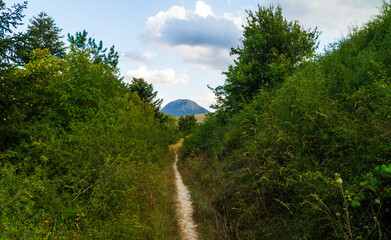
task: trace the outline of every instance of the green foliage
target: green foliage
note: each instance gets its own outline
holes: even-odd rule
[[[18,39],[17,35],[10,35],[13,33],[13,29],[20,25],[22,25],[21,21],[24,16],[22,13],[24,9],[25,9],[27,5],[27,1],[20,4],[16,4],[9,8],[8,8],[3,0],[0,0],[0,68],[1,72],[4,68],[6,68],[10,66],[17,61],[16,53],[16,49],[20,43]]]
[[[25,43],[16,50],[18,50],[17,55],[24,63],[28,63],[30,60],[30,55],[34,50],[39,49],[48,49],[52,56],[63,58],[65,55],[65,49],[64,44],[61,40],[61,29],[57,27],[53,19],[44,12],[40,12],[37,16],[30,20],[30,24],[27,29],[26,33],[21,35],[20,37],[23,41]]]
[[[297,21],[288,21],[282,15],[282,10],[280,6],[267,8],[258,6],[258,11],[254,12],[248,11],[247,24],[244,28],[242,46],[231,49],[231,55],[235,55],[238,57],[225,73],[227,78],[225,84],[215,89],[215,93],[218,98],[218,109],[228,111],[239,110],[243,102],[247,103],[252,100],[255,95],[263,89],[275,86],[281,83],[297,66],[301,61],[312,56],[317,46],[316,42],[319,33],[315,30],[307,29],[303,29]]]
[[[107,48],[103,48],[103,42],[101,41],[97,44],[93,38],[87,38],[88,33],[84,29],[83,32],[76,32],[75,36],[68,34],[68,41],[76,48],[82,51],[82,50],[89,49],[91,56],[91,61],[96,64],[100,63],[104,63],[114,68],[116,68],[118,64],[118,59],[119,57],[118,52],[115,51],[114,45],[111,47],[109,52],[107,54]]]
[[[131,83],[127,85],[130,91],[130,92],[137,93],[138,96],[146,102],[149,103],[157,108],[160,108],[162,101],[161,99],[155,99],[157,95],[157,94],[156,90],[155,93],[152,84],[148,84],[143,78],[133,78]]]
[[[390,46],[389,37],[391,18],[390,4],[385,3],[381,13],[361,29],[356,29],[346,38],[335,44],[323,55],[294,66],[296,70],[282,78],[279,87],[256,93],[251,101],[243,100],[239,113],[224,113],[224,106],[204,123],[185,141],[182,151],[182,168],[187,174],[185,178],[193,190],[196,201],[196,216],[207,238],[224,239],[389,239],[391,235],[390,209],[391,193],[390,169],[391,89],[390,54],[385,48]],[[251,79],[253,75],[243,74],[244,81]]]
[[[165,114],[161,112],[160,113],[161,104],[163,100],[161,99],[156,99],[158,92],[154,90],[152,84],[147,83],[143,78],[133,78],[131,83],[126,85],[128,88],[130,92],[135,93],[144,101],[152,106],[155,112],[156,117],[161,121],[165,120],[166,118]]]
[[[14,239],[18,238],[31,239],[56,238],[67,239],[158,239],[165,230],[153,227],[151,214],[162,198],[161,184],[157,177],[167,160],[168,145],[173,141],[173,123],[169,122],[162,124],[157,121],[153,107],[135,95],[131,94],[111,64],[102,62],[94,63],[94,51],[88,48],[82,49],[71,47],[69,52],[62,59],[51,55],[48,49],[33,51],[30,62],[20,69],[9,69],[1,79],[3,109],[0,128],[0,236],[6,239]]]
[[[197,121],[193,113],[192,115],[190,115],[180,116],[178,119],[178,129],[181,134],[183,134],[183,136],[187,136],[188,135],[193,131],[197,124]]]

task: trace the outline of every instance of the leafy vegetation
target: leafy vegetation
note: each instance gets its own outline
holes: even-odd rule
[[[130,86],[123,83],[116,66],[118,56],[113,47],[109,53],[92,39],[86,40],[87,33],[76,35],[70,48],[60,54],[44,44],[27,49],[22,56],[28,55],[28,61],[19,68],[14,60],[18,55],[10,50],[2,51],[2,66],[0,78],[1,105],[0,126],[0,236],[4,239],[174,239],[178,236],[171,197],[166,191],[173,191],[166,176],[162,176],[160,170],[167,172],[172,160],[168,156],[168,145],[176,141],[172,119],[162,122],[156,116],[154,107],[132,91]],[[18,26],[24,5],[16,6],[15,12],[7,9],[1,0],[1,27]],[[34,43],[39,36],[29,27],[29,43]],[[59,38],[42,38],[44,42],[60,39],[58,28],[54,34]],[[47,20],[45,15],[39,15],[34,21]],[[1,37],[1,43],[14,39]],[[64,44],[57,44],[54,48],[61,50]]]
[[[315,32],[305,39],[309,45],[296,45],[304,48],[302,56],[296,52],[291,56],[301,58],[297,61],[271,51],[269,59],[249,58],[250,64],[244,64],[248,56],[247,47],[253,54],[264,51],[262,43],[248,48],[247,44],[261,38],[270,25],[262,25],[272,19],[280,19],[270,26],[276,29],[285,29],[286,21],[281,19],[280,8],[261,8],[255,13],[250,12],[241,51],[233,51],[239,58],[228,70],[226,83],[216,90],[224,90],[216,113],[212,115],[184,142],[181,167],[185,181],[190,185],[195,201],[196,217],[204,239],[391,239],[391,177],[390,173],[391,125],[391,71],[390,67],[391,5],[385,2],[381,13],[363,27],[352,30],[349,36],[335,43],[321,56],[309,58],[314,49]],[[288,36],[289,30],[277,32],[276,40]],[[253,86],[250,95],[246,94],[247,86]],[[265,80],[266,72],[272,74]]]
[[[157,93],[153,88],[152,84],[147,83],[143,78],[133,78],[131,84],[128,85],[130,92],[135,93],[139,96],[142,100],[151,105],[155,112],[155,116],[162,121],[166,120],[167,118],[165,114],[161,112],[160,113],[161,105],[163,100],[161,99],[156,99],[157,95]]]
[[[178,118],[178,129],[180,133],[184,136],[186,136],[190,134],[194,129],[197,125],[197,120],[194,115],[194,114],[190,115],[180,116]]]
[[[237,55],[238,57],[225,74],[227,78],[224,85],[213,90],[218,98],[218,103],[216,107],[221,111],[224,109],[227,111],[236,111],[240,110],[243,103],[247,103],[252,100],[255,95],[264,88],[276,86],[283,81],[284,77],[293,71],[298,63],[304,59],[312,56],[314,51],[317,46],[316,42],[319,33],[315,30],[307,29],[303,29],[297,21],[288,21],[282,17],[282,10],[280,6],[276,7],[272,6],[268,8],[259,6],[258,11],[254,12],[248,11],[247,24],[244,28],[242,46],[231,49],[231,55]]]

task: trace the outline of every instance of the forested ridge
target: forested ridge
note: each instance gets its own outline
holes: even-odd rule
[[[231,50],[231,54],[238,57],[225,73],[226,79],[225,84],[214,89],[218,100],[215,106],[216,111],[185,140],[181,153],[180,169],[193,194],[196,221],[202,239],[391,239],[391,121],[391,5],[385,1],[380,13],[362,27],[352,28],[350,34],[331,45],[321,54],[315,53],[319,33],[317,29],[305,29],[296,21],[288,21],[283,16],[281,7],[259,7],[257,11],[249,11],[241,45]]]
[[[60,29],[45,12],[32,19],[25,32],[17,32],[23,18],[23,12],[28,2],[9,6],[0,0],[0,18],[1,22],[0,41],[1,48],[0,89],[0,239],[175,239],[177,235],[170,184],[167,167],[171,167],[172,158],[168,157],[169,145],[175,141],[174,119],[159,112],[161,100],[157,99],[153,87],[142,79],[134,79],[129,85],[123,82],[117,67],[118,55],[113,46],[108,50],[100,43],[89,37],[86,31],[68,35],[69,47],[66,47]]]

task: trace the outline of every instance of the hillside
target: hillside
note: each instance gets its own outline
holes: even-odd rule
[[[179,169],[192,194],[200,239],[391,239],[391,233],[391,131],[391,56],[390,47],[391,5],[385,3],[381,13],[360,29],[353,30],[350,35],[331,46],[324,54],[309,60],[297,58],[298,54],[290,55],[291,51],[310,49],[302,46],[303,41],[283,42],[301,30],[300,39],[311,31],[297,29],[297,31],[281,30],[290,25],[286,20],[282,21],[281,9],[261,8],[248,18],[242,46],[231,51],[238,59],[226,74],[227,78],[224,84],[215,89],[220,99],[216,113],[209,117],[184,140]],[[306,43],[313,41],[315,35],[307,35]],[[253,37],[257,32],[262,32],[262,39]],[[258,60],[260,51],[265,58],[263,62]],[[264,22],[277,26],[270,29]],[[294,49],[283,50],[287,46],[295,46]],[[275,55],[276,48],[282,51]]]
[[[167,114],[171,114],[177,117],[186,115],[197,114],[209,113],[210,112],[206,109],[202,107],[195,102],[190,100],[184,99],[180,99],[171,102],[161,109],[161,112],[163,112]]]

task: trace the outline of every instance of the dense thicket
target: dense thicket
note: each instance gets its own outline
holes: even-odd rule
[[[194,114],[190,115],[180,116],[178,118],[178,130],[184,137],[190,134],[194,129],[197,125],[197,120],[194,115]]]
[[[385,3],[380,14],[362,28],[354,30],[347,37],[332,45],[323,55],[295,66],[296,70],[284,77],[281,84],[255,93],[254,99],[247,104],[243,103],[243,109],[237,113],[226,114],[226,109],[220,109],[203,124],[184,142],[182,170],[187,173],[185,178],[192,188],[196,202],[196,215],[205,238],[238,239],[391,239],[391,132],[391,64],[391,6]],[[256,68],[251,75],[242,75],[243,79],[251,79],[259,72]],[[238,61],[229,71],[240,66]]]
[[[4,66],[1,70],[0,81],[1,110],[0,121],[0,235],[3,239],[159,239],[167,237],[161,227],[155,227],[154,224],[166,224],[165,229],[175,223],[169,215],[159,216],[152,216],[156,203],[162,201],[162,187],[157,177],[167,160],[168,144],[173,142],[173,129],[169,121],[162,123],[155,117],[155,109],[148,102],[144,101],[121,80],[116,64],[118,60],[118,54],[113,50],[106,54],[101,44],[97,45],[93,39],[83,46],[76,46],[80,39],[74,38],[74,44],[62,55],[51,55],[52,49],[41,49],[38,45],[33,52],[27,52],[29,61],[21,67]],[[14,55],[8,51],[1,53],[10,57]],[[159,214],[170,214],[161,208]]]

